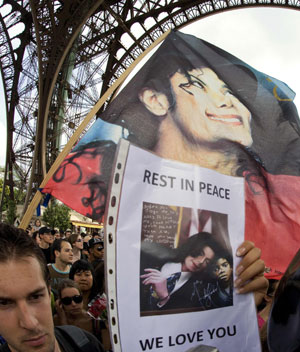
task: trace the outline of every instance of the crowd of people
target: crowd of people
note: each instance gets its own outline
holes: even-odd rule
[[[0,224],[0,335],[0,351],[28,351],[39,350],[39,346],[47,346],[49,351],[57,352],[64,351],[110,351],[112,348],[108,330],[107,303],[104,286],[104,248],[103,233],[94,232],[90,235],[80,234],[69,231],[53,231],[40,223],[37,230],[27,232],[5,224]],[[268,338],[268,326],[269,314],[273,316],[272,324],[285,315],[280,313],[287,305],[290,310],[287,320],[295,313],[290,303],[282,297],[282,292],[286,292],[286,288],[297,290],[298,270],[300,254],[294,261],[281,281],[270,280],[268,286],[263,278],[264,265],[260,258],[260,250],[246,240],[238,249],[237,255],[243,258],[236,270],[240,285],[233,281],[233,268],[232,255],[221,249],[209,233],[200,233],[193,236],[177,250],[173,249],[168,256],[163,255],[164,261],[161,270],[169,270],[171,266],[179,266],[181,274],[184,278],[179,289],[170,288],[168,280],[159,280],[161,271],[157,269],[147,269],[141,278],[143,286],[150,286],[157,298],[150,297],[151,309],[165,310],[171,307],[194,304],[202,304],[205,309],[232,305],[232,290],[236,289],[241,293],[254,292],[258,311],[258,323],[261,333],[263,352],[270,352]],[[209,302],[199,301],[200,283],[199,278],[204,275],[208,267],[215,280],[214,293]],[[191,281],[198,290],[194,301],[188,302],[180,299],[180,290],[186,291]],[[277,308],[272,310],[274,295],[277,300]],[[293,291],[291,296],[294,301],[298,302]],[[142,250],[149,253],[150,249],[145,246]],[[175,297],[176,290],[179,300]]]
[[[50,294],[52,315],[55,326],[71,325],[82,329],[92,334],[103,345],[103,351],[107,351],[111,350],[111,345],[108,331],[106,305],[107,300],[104,291],[104,249],[103,232],[92,232],[91,234],[79,233],[74,233],[69,229],[65,231],[61,231],[57,229],[52,229],[42,225],[38,218],[33,225],[28,226],[26,231],[28,236],[35,245],[40,249],[49,273],[49,282],[51,289]],[[13,230],[17,233],[17,229]]]

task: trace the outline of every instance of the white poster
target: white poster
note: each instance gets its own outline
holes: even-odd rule
[[[115,227],[114,239],[108,247],[108,266],[114,265],[113,269],[108,268],[108,289],[111,306],[110,317],[113,317],[113,339],[115,343],[115,351],[131,352],[138,351],[211,351],[230,352],[234,351],[257,352],[261,350],[256,321],[256,311],[252,294],[237,295],[233,286],[235,268],[239,260],[235,255],[236,249],[244,241],[244,178],[226,176],[210,170],[191,165],[163,159],[130,144],[126,163],[116,163],[116,170],[124,171],[123,178],[115,177],[120,187],[119,197],[114,197],[115,220],[108,210],[108,223]],[[114,248],[115,256],[113,261],[109,248]]]

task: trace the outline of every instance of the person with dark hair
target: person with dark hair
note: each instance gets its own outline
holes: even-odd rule
[[[68,240],[64,239],[58,239],[53,242],[52,249],[52,253],[55,259],[55,263],[48,264],[48,267],[51,278],[51,287],[56,299],[57,297],[57,293],[58,285],[60,281],[69,277],[70,270],[73,260],[73,254],[72,247]]]
[[[233,259],[231,253],[228,251],[223,250],[217,254],[214,260],[214,264],[210,267],[210,272],[206,280],[196,279],[194,283],[191,300],[198,304],[206,309],[211,309],[233,305]]]
[[[54,237],[54,240],[62,238],[61,237],[59,230],[56,228],[54,229],[52,229],[51,232]]]
[[[63,239],[66,237],[65,234],[65,233],[61,228],[59,231],[60,234],[60,238]]]
[[[188,238],[184,244],[179,247],[174,249],[170,249],[158,244],[143,242],[141,250],[141,264],[145,271],[141,276],[142,280],[141,293],[141,311],[169,310],[187,308],[206,309],[209,307],[199,299],[195,299],[194,291],[200,281],[204,285],[203,281],[208,278],[217,260],[227,252],[217,240],[215,236],[209,233],[201,232]],[[258,285],[261,289],[265,284],[264,278],[259,284],[256,275],[258,274],[262,275],[263,266],[258,260],[259,256],[255,247],[250,242],[244,242],[242,246],[246,248],[243,254],[248,258],[243,260],[245,264],[243,277],[247,273],[247,279],[243,278],[244,283],[236,289],[241,292],[248,292],[254,290],[253,285]],[[246,271],[246,267],[254,263],[256,268],[252,273]],[[223,306],[230,304],[229,300],[223,299]],[[232,284],[231,278],[227,281]],[[147,290],[142,286],[148,286]]]
[[[221,306],[232,305],[233,299],[232,301],[233,283],[233,261],[232,257],[230,253],[219,254],[219,258],[216,261],[215,266],[213,272],[216,277],[218,289],[216,292],[215,301],[217,301],[216,305]]]
[[[51,257],[51,248],[50,248],[53,243],[54,239],[54,237],[51,232],[51,228],[50,230],[49,228],[44,226],[39,229],[39,234],[40,242],[39,246],[44,254],[46,259],[47,263],[51,263],[54,261]]]
[[[39,235],[39,231],[34,231],[32,235],[32,239],[35,241],[38,246],[40,246],[41,241]]]
[[[69,278],[75,281],[79,286],[82,292],[83,296],[83,303],[84,309],[88,310],[88,304],[95,298],[98,293],[98,288],[97,283],[94,279],[94,269],[88,261],[84,260],[79,260],[72,264],[69,274]]]
[[[54,327],[51,308],[50,279],[46,264],[45,258],[41,250],[29,236],[24,231],[5,224],[0,224],[0,334],[7,341],[4,345],[0,347],[0,352],[29,352],[38,351],[58,352],[62,351],[69,352],[80,350],[79,345],[79,340],[86,339],[84,343],[86,350],[93,351],[103,351],[102,346],[94,336],[80,329],[74,327],[64,326],[58,329]]]
[[[77,260],[72,266],[69,276],[70,279],[75,281],[81,289],[83,297],[83,307],[88,313],[92,318],[102,321],[101,326],[106,336],[105,340],[107,340],[108,333],[106,325],[107,319],[107,310],[106,312],[107,299],[105,294],[103,290],[104,288],[103,284],[104,278],[104,269],[103,265],[96,268],[95,272],[92,264],[85,260]]]
[[[190,299],[195,275],[199,276],[200,273],[204,273],[213,261],[217,253],[221,251],[221,247],[212,234],[206,233],[199,233],[188,238],[183,245],[170,251],[168,260],[164,259],[162,265],[159,269],[151,268],[144,268],[145,274],[141,275],[143,285],[150,286],[149,306],[150,310],[161,309],[172,309],[189,307],[193,306]],[[148,247],[154,244],[142,243],[142,254],[146,252]]]
[[[89,260],[95,269],[99,263],[103,262],[104,260],[104,243],[101,239],[97,237],[93,237],[93,238],[89,240],[88,244]]]

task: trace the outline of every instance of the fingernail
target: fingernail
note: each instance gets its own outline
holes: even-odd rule
[[[239,248],[236,252],[236,255],[239,256],[240,256],[245,252],[245,248],[243,247]]]
[[[236,269],[236,274],[237,276],[241,274],[243,272],[244,268],[241,264],[240,267],[239,265]]]
[[[242,280],[241,279],[237,279],[234,283],[234,287],[237,287],[241,284]]]

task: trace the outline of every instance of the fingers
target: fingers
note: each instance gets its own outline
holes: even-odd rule
[[[234,283],[237,293],[245,293],[259,291],[263,292],[267,290],[268,282],[264,275],[265,266],[264,261],[260,259],[261,251],[259,248],[255,247],[254,243],[245,240],[237,250],[237,256],[242,257],[242,259],[236,269],[237,278]]]
[[[248,253],[251,249],[255,248],[255,246],[253,242],[248,241],[244,241],[238,248],[236,254],[239,257],[243,256]]]
[[[153,269],[150,268],[143,270],[146,271],[150,273],[160,273],[160,271],[156,269]]]
[[[151,268],[143,270],[148,273],[146,274],[144,274],[140,276],[141,278],[148,277],[152,275],[161,275],[161,272],[159,270],[155,269],[150,269]]]
[[[235,286],[236,288],[240,288],[245,285],[249,283],[249,281],[253,281],[257,279],[259,277],[263,277],[264,270],[265,266],[263,260],[259,259],[252,264],[242,271],[242,272],[237,278],[235,281]]]
[[[155,284],[153,285],[166,281],[166,280],[160,277],[154,277],[150,276],[152,277],[147,278],[141,282],[146,285],[151,284]]]
[[[146,285],[153,284],[157,284],[166,281],[166,277],[165,279],[162,274],[159,270],[153,269],[145,269],[145,270],[147,273],[140,276],[143,280],[142,283]]]
[[[238,255],[243,257],[236,269],[236,275],[239,276],[246,271],[247,271],[248,275],[250,274],[249,278],[248,279],[254,276],[264,272],[264,263],[261,259],[260,261],[261,250],[258,248],[254,247],[254,244],[248,241],[247,241],[242,244],[247,244],[246,246],[240,247],[239,248],[237,252],[237,256],[238,254],[240,249],[242,248],[243,255]],[[254,266],[252,265],[255,264]],[[251,271],[254,270],[253,272]]]
[[[241,293],[258,292],[266,293],[268,286],[268,280],[263,276],[258,276],[252,280],[248,282],[243,286],[236,288],[237,293]]]

